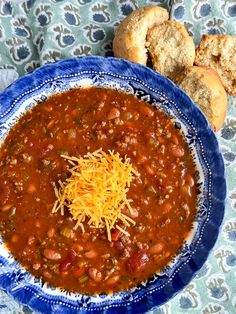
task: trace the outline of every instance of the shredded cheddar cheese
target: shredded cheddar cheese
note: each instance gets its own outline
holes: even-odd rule
[[[123,233],[129,235],[121,226],[117,225],[118,220],[119,221],[130,227],[130,223],[134,224],[134,220],[122,213],[122,208],[127,207],[132,214],[131,200],[127,199],[127,192],[134,177],[139,175],[132,166],[129,159],[125,157],[123,161],[119,154],[112,151],[105,153],[100,149],[81,158],[62,155],[60,156],[68,160],[72,167],[69,171],[71,175],[65,182],[59,181],[59,189],[55,188],[55,194],[57,199],[53,207],[52,212],[54,213],[61,209],[62,216],[64,213],[64,207],[67,207],[73,218],[76,222],[75,228],[82,225],[86,218],[90,227],[101,228],[106,228],[109,242],[111,240],[111,229],[115,227]]]

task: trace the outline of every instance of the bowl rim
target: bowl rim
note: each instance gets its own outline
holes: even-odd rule
[[[190,259],[191,263],[190,272],[184,282],[177,272],[172,278],[172,287],[167,288],[171,290],[161,294],[155,291],[150,294],[143,295],[137,302],[133,301],[127,302],[128,307],[124,308],[125,305],[111,303],[108,307],[96,308],[84,308],[82,312],[87,313],[92,311],[98,313],[102,310],[106,309],[107,313],[118,313],[122,312],[129,313],[137,313],[137,308],[140,313],[149,310],[154,306],[163,304],[173,297],[189,283],[203,265],[211,251],[217,239],[222,222],[224,214],[226,191],[225,169],[223,160],[216,137],[205,117],[201,111],[194,103],[188,95],[175,85],[172,81],[158,73],[144,66],[125,60],[112,57],[88,56],[65,59],[42,66],[31,73],[19,78],[3,91],[0,95],[0,109],[3,102],[5,107],[8,106],[7,110],[0,113],[0,126],[4,124],[11,115],[11,111],[15,105],[15,101],[19,101],[25,95],[31,91],[33,86],[37,88],[51,79],[55,80],[58,75],[66,77],[71,72],[77,72],[88,69],[92,71],[101,73],[113,70],[124,79],[135,78],[154,90],[158,87],[171,102],[174,102],[176,97],[189,106],[187,109],[181,103],[181,109],[187,116],[191,110],[192,115],[191,120],[199,132],[199,135],[208,149],[207,152],[209,160],[212,162],[211,167],[213,178],[212,186],[218,191],[220,196],[213,195],[213,203],[216,209],[216,216],[211,216],[208,223],[206,233],[212,234],[212,239],[205,236],[201,241],[202,246],[201,254],[203,254],[200,260]],[[10,284],[2,283],[0,274],[0,287],[19,302],[29,306],[33,309],[38,311],[42,311],[42,305],[35,301],[35,292],[29,290],[19,291],[16,293],[11,291]],[[49,313],[53,313],[53,304],[46,300],[44,307]],[[65,313],[69,310],[62,301],[58,306],[57,311],[63,309]],[[74,313],[72,306],[69,306],[70,313]],[[218,186],[220,185],[220,193]]]

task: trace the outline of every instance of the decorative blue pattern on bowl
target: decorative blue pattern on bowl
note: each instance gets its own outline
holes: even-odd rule
[[[90,85],[105,88],[113,88],[134,95],[143,100],[164,111],[181,131],[189,145],[196,165],[196,175],[199,192],[197,212],[190,235],[184,244],[181,251],[164,270],[140,285],[130,290],[111,295],[88,296],[79,294],[69,293],[46,285],[27,272],[22,266],[18,264],[7,250],[0,238],[0,286],[21,303],[29,305],[32,309],[45,313],[96,313],[143,313],[154,306],[163,304],[189,283],[192,278],[204,263],[217,238],[224,213],[224,205],[226,193],[226,186],[224,174],[224,166],[216,138],[204,116],[187,95],[166,78],[159,74],[143,66],[119,59],[98,57],[84,57],[64,60],[43,67],[15,82],[0,95],[0,140],[4,140],[8,131],[25,111],[54,93]]]

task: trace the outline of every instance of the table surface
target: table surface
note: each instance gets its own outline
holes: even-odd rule
[[[20,0],[10,1],[0,0],[0,90],[20,76],[43,64],[67,57],[85,55],[112,55],[112,40],[116,25],[131,11],[140,6],[161,4],[169,10],[171,18],[178,20],[183,23],[193,37],[197,46],[202,33],[208,33],[214,34],[221,33],[236,34],[236,0],[230,0],[159,0],[122,0],[112,1],[72,0],[68,2],[59,0],[30,0],[25,2]],[[149,312],[157,314],[200,313],[206,314],[217,313],[236,313],[236,175],[236,98],[228,97],[228,110],[224,125],[217,135],[226,166],[227,194],[226,211],[221,231],[216,244],[204,266],[195,278],[184,290],[166,304]],[[34,313],[26,306],[20,305],[4,292],[0,290],[0,313]]]

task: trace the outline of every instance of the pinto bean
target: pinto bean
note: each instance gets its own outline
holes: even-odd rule
[[[43,253],[44,257],[50,260],[60,260],[61,258],[61,254],[53,249],[45,248],[47,249],[44,249]]]
[[[182,146],[171,143],[170,142],[168,149],[169,147],[169,151],[173,156],[177,157],[181,157],[184,156],[184,150]]]
[[[151,107],[143,105],[142,107],[141,105],[141,109],[140,109],[143,114],[149,118],[153,117],[154,115],[154,111]]]
[[[48,106],[44,106],[43,109],[47,112],[51,112],[53,110],[53,106],[51,105],[46,105]]]
[[[165,257],[165,258],[169,257],[171,253],[169,252],[171,251],[166,251],[164,255]]]
[[[65,117],[65,122],[68,123],[69,123],[70,119],[70,115],[68,114],[66,114]]]
[[[105,282],[109,285],[113,285],[117,283],[119,281],[120,277],[119,275],[115,275],[111,277]]]
[[[75,243],[72,245],[72,249],[76,251],[77,252],[82,252],[84,250],[83,246],[77,243]]]
[[[49,271],[45,270],[43,272],[44,277],[48,278],[49,279],[53,278],[52,277],[52,275]]]
[[[47,125],[48,130],[49,129],[55,124],[55,120],[53,119],[51,120],[50,121]]]
[[[132,218],[137,218],[139,215],[139,211],[135,208],[133,207],[131,211],[128,211],[128,216]]]
[[[28,241],[27,240],[28,245],[32,245],[35,241],[36,240],[34,236],[29,236]]]
[[[155,173],[154,169],[150,166],[146,164],[145,167],[146,170],[148,174],[152,175],[156,174]]]
[[[102,279],[102,275],[100,271],[99,271],[95,268],[89,268],[88,273],[90,278],[96,282],[100,282]]]
[[[36,190],[37,190],[35,185],[31,183],[30,183],[27,189],[27,192],[30,194],[32,194],[36,192]]]
[[[89,251],[84,254],[85,257],[91,259],[98,257],[97,256],[97,252],[96,251],[92,249],[92,250]]]
[[[172,208],[172,204],[170,202],[166,202],[162,205],[162,209],[163,213],[168,213]]]
[[[55,228],[52,227],[48,229],[50,230],[47,231],[47,236],[50,238],[52,238],[55,234],[56,231]]]
[[[181,186],[181,189],[186,195],[191,197],[192,195],[192,191],[190,187],[191,186],[186,185],[182,185],[184,186]]]
[[[107,116],[107,117],[108,120],[112,120],[119,117],[120,116],[120,112],[119,109],[118,109],[114,107],[114,108],[111,109]]]
[[[133,207],[132,208],[131,210],[126,207],[125,206],[122,210],[122,213],[131,218],[137,218],[139,216],[139,212],[137,208]],[[138,199],[140,198],[138,194],[137,197],[133,197],[133,199]]]
[[[14,243],[15,243],[19,240],[19,236],[15,234],[13,234],[11,238],[11,242]]]
[[[189,174],[187,174],[185,180],[186,184],[190,187],[193,187],[195,183],[193,177]]]
[[[36,228],[40,228],[41,226],[41,224],[39,220],[37,219],[35,222],[35,226]]]
[[[32,266],[34,270],[40,270],[38,269],[42,266],[41,265],[40,263],[34,263],[36,264],[32,264],[34,265]]]
[[[177,145],[179,144],[179,143],[178,139],[176,135],[173,135],[172,138],[173,143]]]
[[[3,205],[0,209],[0,211],[5,212],[11,209],[12,207],[12,205],[10,204],[6,205]]]
[[[141,164],[146,163],[144,162],[148,159],[147,158],[146,156],[139,153],[138,152],[137,161],[137,162]]]
[[[152,247],[151,245],[150,252],[152,254],[157,254],[161,253],[164,247],[165,246],[161,243],[158,243],[154,244]]]

